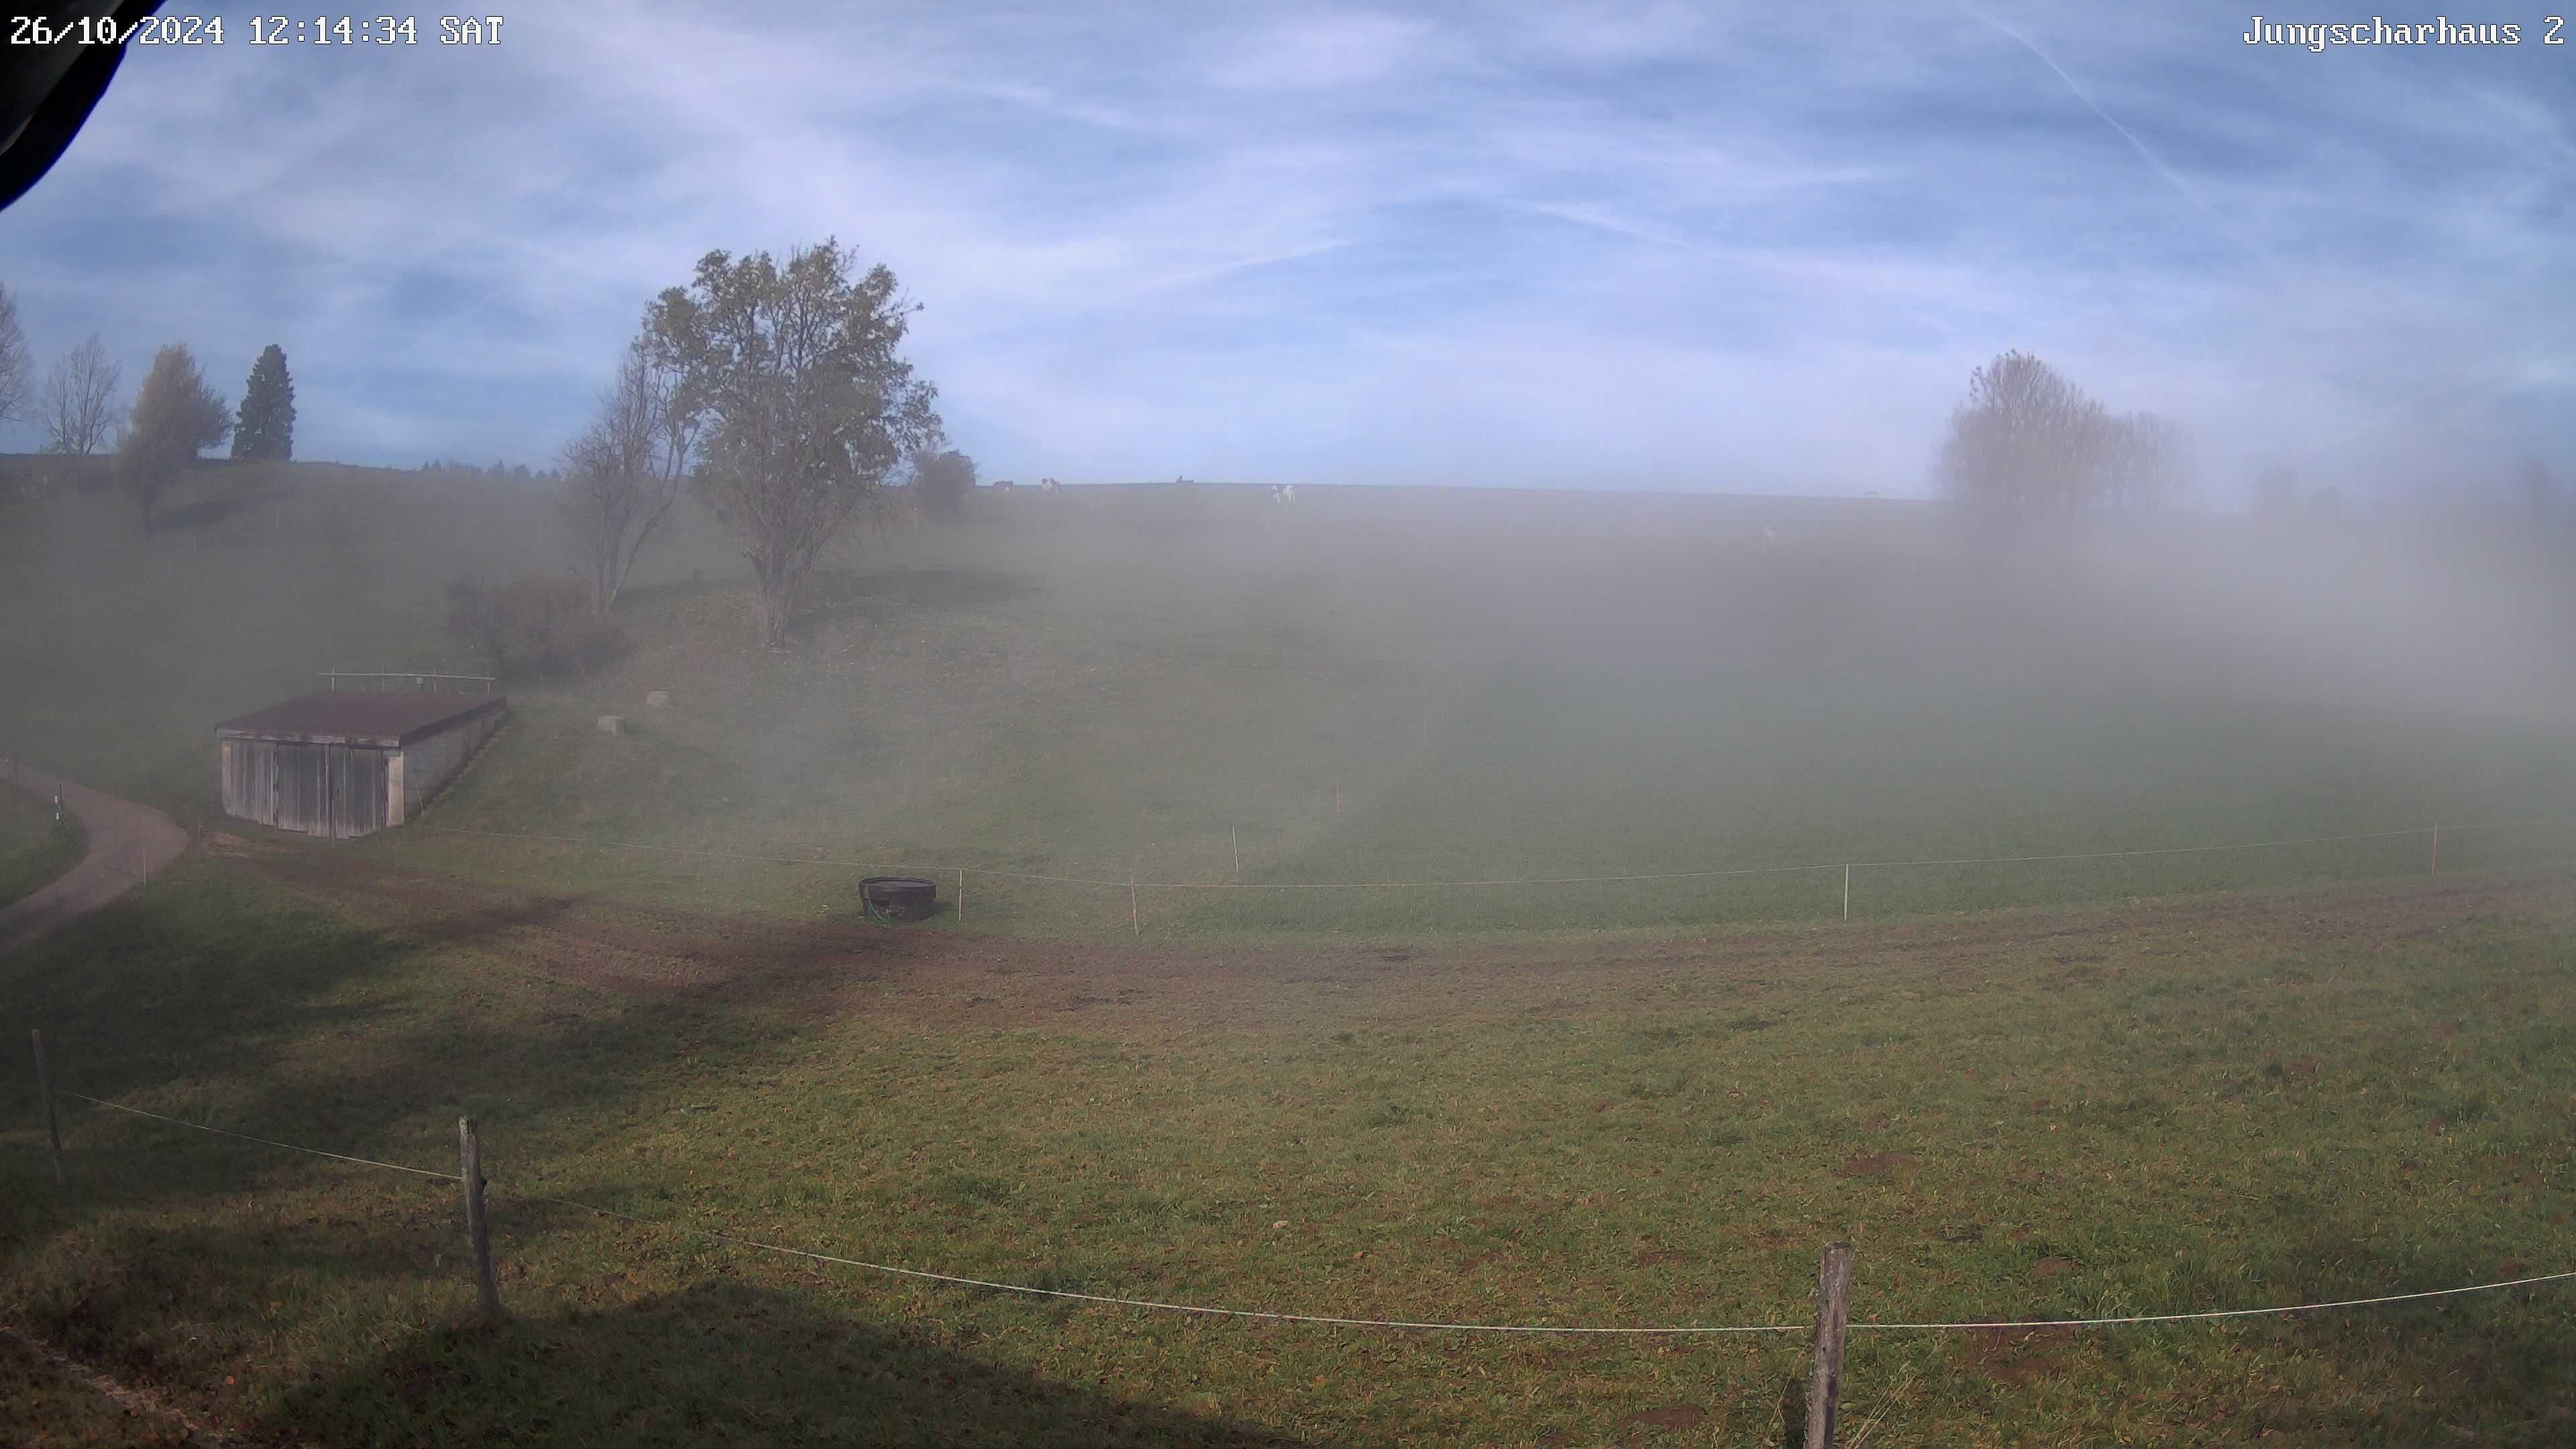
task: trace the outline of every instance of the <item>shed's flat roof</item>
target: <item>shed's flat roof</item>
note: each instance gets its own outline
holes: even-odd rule
[[[219,724],[215,729],[219,737],[396,747],[506,705],[505,695],[462,696],[451,694],[326,691],[301,696]]]

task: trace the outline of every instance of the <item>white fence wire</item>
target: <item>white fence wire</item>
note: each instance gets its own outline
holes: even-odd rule
[[[565,1207],[657,1230],[684,1233],[734,1246],[911,1280],[1028,1297],[1189,1316],[1357,1329],[1519,1335],[1666,1337],[1743,1335],[1807,1332],[1813,1325],[1801,1322],[1746,1324],[1644,1326],[1493,1323],[1381,1318],[1224,1307],[1056,1289],[902,1266],[768,1243],[687,1223],[639,1216],[581,1201],[493,1184],[521,1201]],[[1920,1322],[1853,1320],[1849,1331],[1928,1332],[2064,1330],[2284,1316],[2450,1298],[2576,1280],[2576,1269],[2447,1288],[2283,1305],[2089,1318],[1968,1320]],[[77,1093],[60,1091],[56,1095],[184,1128],[343,1162],[455,1182],[461,1176],[329,1151],[192,1122]]]
[[[1642,873],[1393,880],[1300,882],[1113,879],[1017,871],[993,866],[861,860],[819,854],[799,856],[730,851],[535,832],[486,831],[424,822],[421,829],[462,836],[571,845],[588,848],[842,869],[915,872],[939,877],[972,875],[1109,889],[1176,891],[1317,891],[1513,887],[1691,880],[1838,871],[2049,863],[2223,853],[2410,838],[2438,840],[2442,834],[2552,827],[2576,823],[2575,815],[2525,820],[2440,824],[2367,832],[2151,848],[1987,856],[1867,859],[1756,867],[1729,867]]]

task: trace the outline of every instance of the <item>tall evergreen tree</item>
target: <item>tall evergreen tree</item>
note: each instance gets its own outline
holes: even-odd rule
[[[233,438],[232,458],[242,461],[286,461],[292,457],[292,433],[295,415],[293,387],[282,348],[273,342],[260,354],[249,375]]]

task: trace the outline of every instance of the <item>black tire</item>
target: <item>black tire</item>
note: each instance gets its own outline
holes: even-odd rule
[[[903,876],[876,876],[863,879],[859,884],[864,909],[871,918],[890,923],[920,920],[932,913],[936,897],[936,884],[926,878]]]

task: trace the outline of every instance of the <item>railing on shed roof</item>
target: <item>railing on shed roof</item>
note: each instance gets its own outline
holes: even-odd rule
[[[343,681],[359,681],[348,688],[372,691],[393,691],[407,688],[414,692],[429,693],[465,693],[466,684],[480,684],[480,693],[492,694],[498,681],[492,676],[416,672],[320,671],[334,692],[344,689]]]

